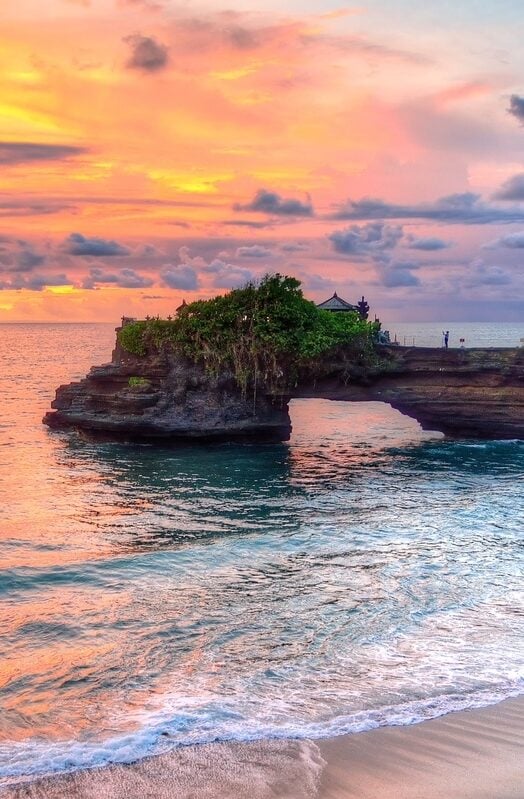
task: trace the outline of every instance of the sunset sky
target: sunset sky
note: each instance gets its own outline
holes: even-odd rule
[[[520,320],[524,319],[524,12],[521,0],[366,0],[352,7],[333,0],[233,0],[229,3],[155,0],[0,0],[0,321],[42,320],[115,321],[122,315],[169,314],[181,301],[210,296],[268,272],[293,274],[302,279],[306,295],[320,302],[335,291],[351,302],[364,295],[383,320]]]

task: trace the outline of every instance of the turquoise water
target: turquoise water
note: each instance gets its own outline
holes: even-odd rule
[[[297,401],[292,405],[293,436],[289,444],[197,446],[168,449],[90,442],[74,435],[51,433],[39,423],[58,384],[83,375],[89,366],[109,359],[114,333],[109,325],[21,326],[0,326],[3,357],[0,385],[0,626],[2,657],[0,672],[0,786],[50,773],[136,759],[181,744],[210,741],[323,736],[388,724],[409,723],[461,708],[488,704],[524,690],[522,587],[524,500],[524,442],[453,442],[420,430],[417,424],[384,405]]]

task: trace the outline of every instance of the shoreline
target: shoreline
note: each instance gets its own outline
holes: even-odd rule
[[[128,765],[116,765],[42,778],[0,789],[2,799],[134,799],[246,799],[326,799],[443,799],[522,799],[524,790],[524,695],[484,708],[453,712],[441,717],[406,726],[386,727],[319,740],[270,740],[247,743],[221,743],[184,747]]]
[[[454,712],[434,719],[403,727],[386,727],[356,734],[321,740],[316,743],[326,764],[322,773],[318,799],[464,799],[521,799],[524,795],[524,696],[504,700],[489,707]]]

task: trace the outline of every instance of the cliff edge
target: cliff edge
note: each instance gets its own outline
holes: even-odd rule
[[[261,438],[268,440],[287,440],[290,434],[289,400],[297,396],[348,401],[382,401],[418,420],[424,429],[441,431],[451,436],[490,439],[524,439],[524,349],[446,349],[383,347],[378,348],[378,367],[359,374],[349,370],[343,347],[323,362],[317,373],[303,374],[291,388],[279,392],[261,387],[243,392],[230,372],[211,375],[203,367],[177,355],[167,346],[140,356],[125,351],[117,341],[111,363],[93,368],[82,381],[58,387],[52,409],[42,420],[51,428],[75,428],[118,438],[155,441]]]

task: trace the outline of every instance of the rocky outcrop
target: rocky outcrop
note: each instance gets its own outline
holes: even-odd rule
[[[367,400],[383,401],[419,422],[424,429],[441,431],[451,436],[492,439],[524,439],[524,349],[449,349],[384,347],[385,363],[383,371],[365,384],[343,383],[335,363],[330,375],[311,386],[303,385],[295,396],[311,396],[350,401]]]
[[[168,351],[148,353],[145,357],[137,357],[125,352],[117,342],[111,363],[93,368],[82,381],[58,387],[52,406],[55,410],[45,415],[43,422],[53,428],[75,428],[119,438],[148,440],[205,439],[228,439],[258,436],[265,439],[282,440],[289,438],[291,426],[286,399],[260,394],[256,397],[243,397],[231,375],[209,376],[201,366],[185,361]]]
[[[292,430],[287,406],[292,397],[312,397],[352,401],[380,400],[418,420],[424,429],[436,430],[458,437],[524,439],[524,349],[485,349],[457,350],[381,347],[379,353],[379,367],[358,376],[350,370],[342,352],[325,364],[317,374],[304,376],[291,391],[279,394],[261,390],[244,397],[230,374],[210,376],[201,366],[186,362],[167,350],[140,357],[129,355],[117,345],[110,364],[93,368],[84,380],[60,387],[44,422],[52,428],[71,427],[111,436],[147,440],[260,438],[285,441]]]

